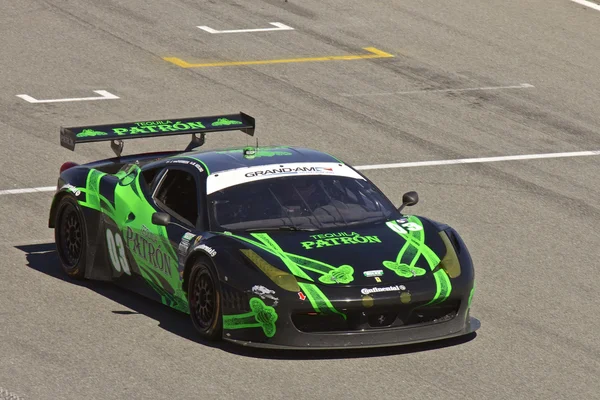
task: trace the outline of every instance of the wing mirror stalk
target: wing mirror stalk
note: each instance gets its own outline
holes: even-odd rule
[[[418,193],[415,191],[411,191],[405,193],[402,198],[402,205],[397,209],[400,213],[404,207],[408,206],[412,206],[417,204],[419,200]]]

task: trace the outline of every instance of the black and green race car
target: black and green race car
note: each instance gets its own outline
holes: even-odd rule
[[[195,330],[205,339],[224,339],[252,346],[313,349],[390,346],[448,338],[475,332],[480,323],[469,314],[474,288],[474,272],[470,253],[458,233],[450,227],[426,218],[401,213],[404,207],[418,203],[416,192],[406,192],[398,209],[375,185],[355,169],[331,155],[310,149],[293,147],[250,147],[223,150],[199,151],[207,132],[238,130],[254,136],[255,119],[244,113],[204,117],[67,128],[61,128],[60,144],[72,151],[79,142],[110,141],[116,157],[80,165],[68,161],[62,166],[49,217],[49,228],[54,228],[57,249],[64,271],[73,278],[112,281],[190,315]],[[185,150],[123,156],[123,139],[189,134],[192,142]]]

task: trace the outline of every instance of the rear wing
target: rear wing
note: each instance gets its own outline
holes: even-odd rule
[[[111,147],[120,158],[123,147],[122,140],[151,137],[191,134],[192,140],[185,151],[204,145],[205,133],[210,132],[240,130],[251,136],[255,133],[255,118],[241,112],[237,114],[218,115],[201,117],[152,121],[129,122],[113,124],[77,127],[61,127],[60,134],[60,140],[61,146],[74,151],[76,144],[103,141],[112,141]],[[201,134],[200,138],[195,134]]]

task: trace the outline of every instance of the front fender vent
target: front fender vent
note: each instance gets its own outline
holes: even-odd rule
[[[223,309],[232,309],[241,312],[250,312],[249,302],[249,298],[247,294],[226,284],[222,284],[222,289]]]

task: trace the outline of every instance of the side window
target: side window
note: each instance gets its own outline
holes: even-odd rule
[[[155,194],[155,199],[157,203],[183,222],[186,222],[195,227],[198,216],[198,189],[194,177],[188,172],[181,170],[172,169],[167,171],[163,177],[160,186]]]
[[[163,167],[159,167],[157,168],[147,169],[142,171],[141,176],[142,181],[144,182],[147,188],[152,188],[154,180]]]

